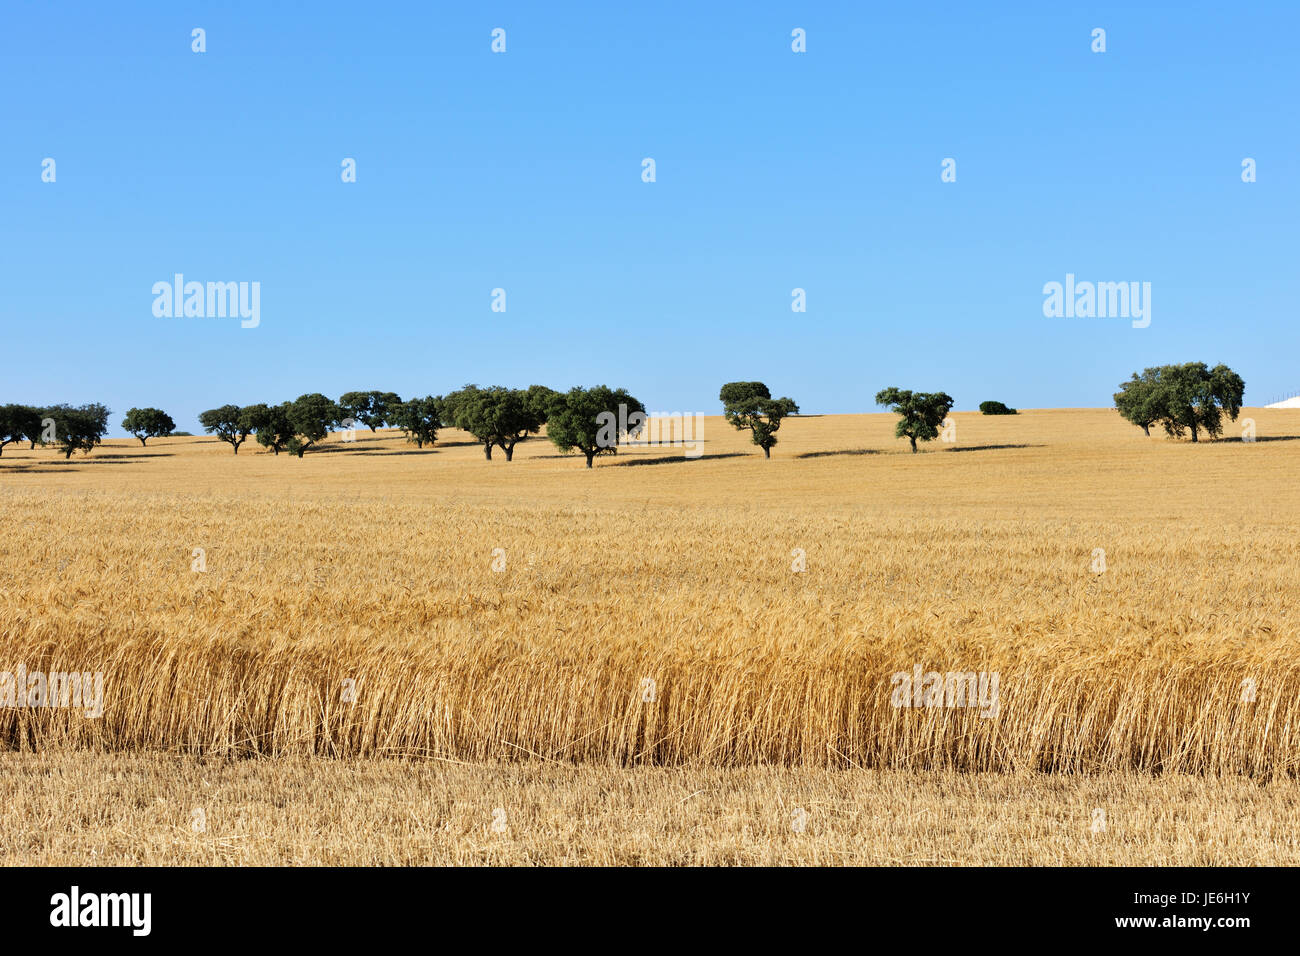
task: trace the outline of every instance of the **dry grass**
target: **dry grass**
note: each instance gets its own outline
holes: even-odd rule
[[[1250,410],[1262,440],[1199,445],[1146,439],[1107,410],[1057,410],[1000,418],[957,414],[959,444],[908,455],[887,414],[790,419],[771,462],[714,417],[707,420],[706,458],[684,462],[676,449],[642,449],[587,469],[540,440],[521,446],[514,462],[489,462],[460,434],[421,454],[391,435],[330,444],[300,460],[193,439],[111,443],[85,459],[7,448],[0,462],[0,518],[14,532],[0,541],[0,669],[105,671],[105,716],[93,721],[63,710],[0,710],[0,739],[25,750],[58,745],[223,754],[390,755],[702,766],[768,765],[974,771],[1138,771],[1293,776],[1300,756],[1300,673],[1293,604],[1300,580],[1298,441],[1300,412]],[[999,672],[1000,715],[984,720],[975,709],[899,709],[890,705],[891,673],[923,669]],[[1090,573],[1094,548],[1106,550],[1107,572]],[[794,548],[807,552],[807,572],[791,573]],[[207,572],[192,572],[192,549],[204,548]],[[505,549],[506,571],[492,572],[493,548]],[[346,679],[355,680],[356,704],[341,700]],[[1257,686],[1254,702],[1241,700],[1245,678]],[[655,681],[654,701],[643,701],[644,679]]]
[[[1293,781],[1260,785],[1241,778],[959,774],[738,768],[637,768],[626,770],[535,762],[466,766],[439,761],[343,760],[292,757],[231,762],[179,756],[73,753],[14,755],[0,761],[0,864],[71,865],[576,865],[853,864],[876,865],[1300,865],[1300,790]],[[491,829],[497,809],[504,831]]]

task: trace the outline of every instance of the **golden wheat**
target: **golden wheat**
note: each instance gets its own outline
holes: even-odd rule
[[[520,447],[513,462],[485,462],[479,449],[453,430],[423,454],[388,434],[331,442],[300,460],[193,439],[111,443],[65,464],[51,452],[7,449],[0,461],[0,517],[11,531],[0,543],[0,670],[103,671],[104,716],[91,720],[70,709],[0,708],[0,738],[17,748],[163,749],[208,754],[398,756],[700,766],[772,765],[967,771],[1127,771],[1294,776],[1300,754],[1300,673],[1293,606],[1300,582],[1296,469],[1300,436],[1300,412],[1251,410],[1261,441],[1199,444],[1145,438],[1108,410],[1058,410],[1001,418],[956,414],[958,442],[909,455],[886,414],[788,419],[771,461],[715,417],[707,420],[704,458],[684,461],[680,449],[637,449],[587,469],[539,439]],[[921,669],[999,674],[998,715],[971,708],[895,708],[890,675]]]
[[[1293,780],[1260,784],[1238,777],[925,773],[767,768],[612,768],[539,761],[466,765],[448,761],[347,760],[293,757],[232,761],[178,755],[63,752],[11,755],[0,763],[0,863],[32,865],[1017,865],[1300,865],[1300,786]]]

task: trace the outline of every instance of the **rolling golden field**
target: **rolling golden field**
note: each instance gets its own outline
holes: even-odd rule
[[[300,460],[206,437],[108,441],[88,457],[6,446],[1,457],[0,670],[104,672],[103,717],[62,708],[0,708],[0,783],[14,796],[0,818],[0,862],[1299,863],[1300,659],[1295,606],[1300,589],[1300,411],[1246,409],[1260,440],[1244,444],[1237,424],[1212,444],[1147,438],[1111,410],[1026,410],[1010,418],[955,412],[957,441],[910,454],[888,414],[795,417],[784,422],[771,460],[716,416],[706,419],[703,458],[684,459],[680,448],[627,449],[588,468],[540,438],[521,444],[509,464],[450,428],[422,452],[392,433],[333,438]],[[984,707],[894,707],[892,674],[922,671],[998,674],[997,714]],[[206,806],[207,830],[189,828],[192,807]],[[807,810],[806,830],[790,827],[794,807]],[[1113,822],[1094,833],[1095,808]],[[499,807],[508,831],[489,829]]]

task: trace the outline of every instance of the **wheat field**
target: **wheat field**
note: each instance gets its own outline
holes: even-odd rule
[[[956,441],[909,454],[887,414],[788,418],[771,460],[717,417],[706,418],[702,458],[685,459],[680,448],[628,448],[588,469],[539,438],[520,445],[512,462],[488,461],[468,436],[449,429],[422,452],[392,433],[335,436],[300,460],[245,444],[238,455],[210,437],[109,441],[87,457],[7,446],[0,457],[0,515],[12,532],[0,541],[0,670],[103,672],[103,717],[60,708],[0,708],[6,775],[43,754],[65,754],[73,767],[164,753],[178,760],[300,761],[293,767],[444,765],[491,776],[514,764],[596,774],[672,773],[805,774],[831,788],[834,772],[926,786],[940,779],[1040,780],[1195,781],[1232,777],[1275,788],[1282,816],[1293,811],[1300,746],[1300,671],[1293,609],[1300,582],[1300,411],[1246,409],[1259,440],[1242,443],[1237,424],[1213,444],[1147,438],[1108,409],[1026,411],[1008,418],[956,412]],[[976,707],[894,707],[892,675],[916,670],[998,674],[997,714]],[[1280,860],[1295,852],[1277,839],[1249,858]]]

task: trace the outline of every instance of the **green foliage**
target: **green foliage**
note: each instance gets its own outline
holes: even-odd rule
[[[724,408],[724,415],[727,421],[738,430],[750,429],[753,443],[763,449],[766,458],[770,458],[770,451],[777,443],[777,433],[784,417],[798,413],[798,405],[788,397],[773,400],[768,388],[763,382],[733,382],[722,385],[719,396]]]
[[[561,394],[555,390],[545,386],[535,384],[530,386],[526,391],[526,401],[531,411],[536,417],[540,426],[547,423],[550,407]]]
[[[1162,367],[1149,367],[1140,374],[1134,373],[1129,381],[1121,384],[1120,391],[1114,394],[1115,405],[1122,417],[1143,429],[1145,434],[1150,435],[1150,426],[1161,420],[1165,413],[1164,396],[1161,386]]]
[[[343,417],[338,405],[321,393],[307,393],[288,404],[285,410],[289,425],[293,434],[286,444],[286,450],[300,458],[311,447],[325,438],[329,433],[330,428]]]
[[[393,424],[392,416],[395,415],[397,407],[402,404],[400,397],[394,392],[370,391],[353,391],[345,393],[339,398],[338,405],[340,412],[339,423],[348,418],[366,426],[373,432],[378,428]]]
[[[531,397],[528,392],[496,386],[483,388],[470,384],[444,398],[454,425],[472,435],[484,444],[485,458],[490,460],[493,446],[502,448],[508,461],[512,460],[514,445],[540,430],[544,420],[545,411],[538,408],[539,403],[548,401],[544,393],[534,392]]]
[[[461,427],[458,423],[457,417],[461,406],[464,402],[471,400],[480,390],[477,385],[467,384],[461,388],[446,395],[436,397],[439,403],[441,424],[445,427]]]
[[[240,406],[230,404],[199,413],[198,420],[206,432],[215,435],[222,441],[232,444],[235,454],[252,429],[245,420]]]
[[[771,394],[767,386],[761,382],[733,382],[724,384],[721,388],[719,397],[724,407],[729,404],[748,401],[754,398],[771,399]]]
[[[90,451],[100,443],[108,428],[109,409],[98,402],[75,407],[63,404],[44,409],[44,415],[54,421],[55,443],[68,459],[75,450]]]
[[[875,398],[877,404],[890,407],[900,418],[895,430],[896,438],[909,438],[912,452],[917,453],[917,440],[929,441],[939,436],[939,430],[954,404],[954,399],[945,393],[921,393],[890,387],[878,392]]]
[[[1240,411],[1245,389],[1244,379],[1222,363],[1211,369],[1204,362],[1146,368],[1140,376],[1136,372],[1114,395],[1115,405],[1121,416],[1150,434],[1150,426],[1159,422],[1170,437],[1181,437],[1189,430],[1193,442],[1198,442],[1201,430],[1214,439],[1222,433],[1222,416],[1225,411],[1234,422]]]
[[[152,408],[130,408],[121,424],[122,428],[136,437],[145,447],[147,438],[169,435],[175,428],[175,423],[171,417],[160,409]]]
[[[390,411],[389,424],[402,430],[408,442],[416,443],[418,448],[423,448],[425,443],[434,444],[441,419],[440,400],[431,395],[424,398],[415,398],[399,404]]]
[[[242,411],[242,423],[254,433],[259,444],[270,449],[277,455],[286,448],[294,436],[294,429],[289,417],[290,403],[285,402],[278,405],[256,404],[245,407]]]
[[[31,441],[33,446],[40,439],[42,411],[33,407],[17,404],[8,404],[0,407],[0,454],[2,454],[4,446],[12,442]]]
[[[498,393],[489,410],[489,416],[492,422],[497,444],[505,452],[507,461],[511,461],[515,444],[540,431],[545,419],[546,411],[537,411],[535,401],[530,399],[526,391],[502,389]]]
[[[577,449],[585,455],[588,468],[592,467],[594,456],[602,454],[616,454],[620,428],[625,425],[627,434],[635,436],[644,428],[646,410],[642,403],[623,389],[611,390],[605,385],[588,388],[576,387],[567,392],[557,394],[547,406],[547,436],[560,451],[567,454]]]
[[[1016,409],[1008,407],[1003,402],[990,400],[980,403],[979,408],[980,412],[985,415],[1014,415],[1018,413]]]

